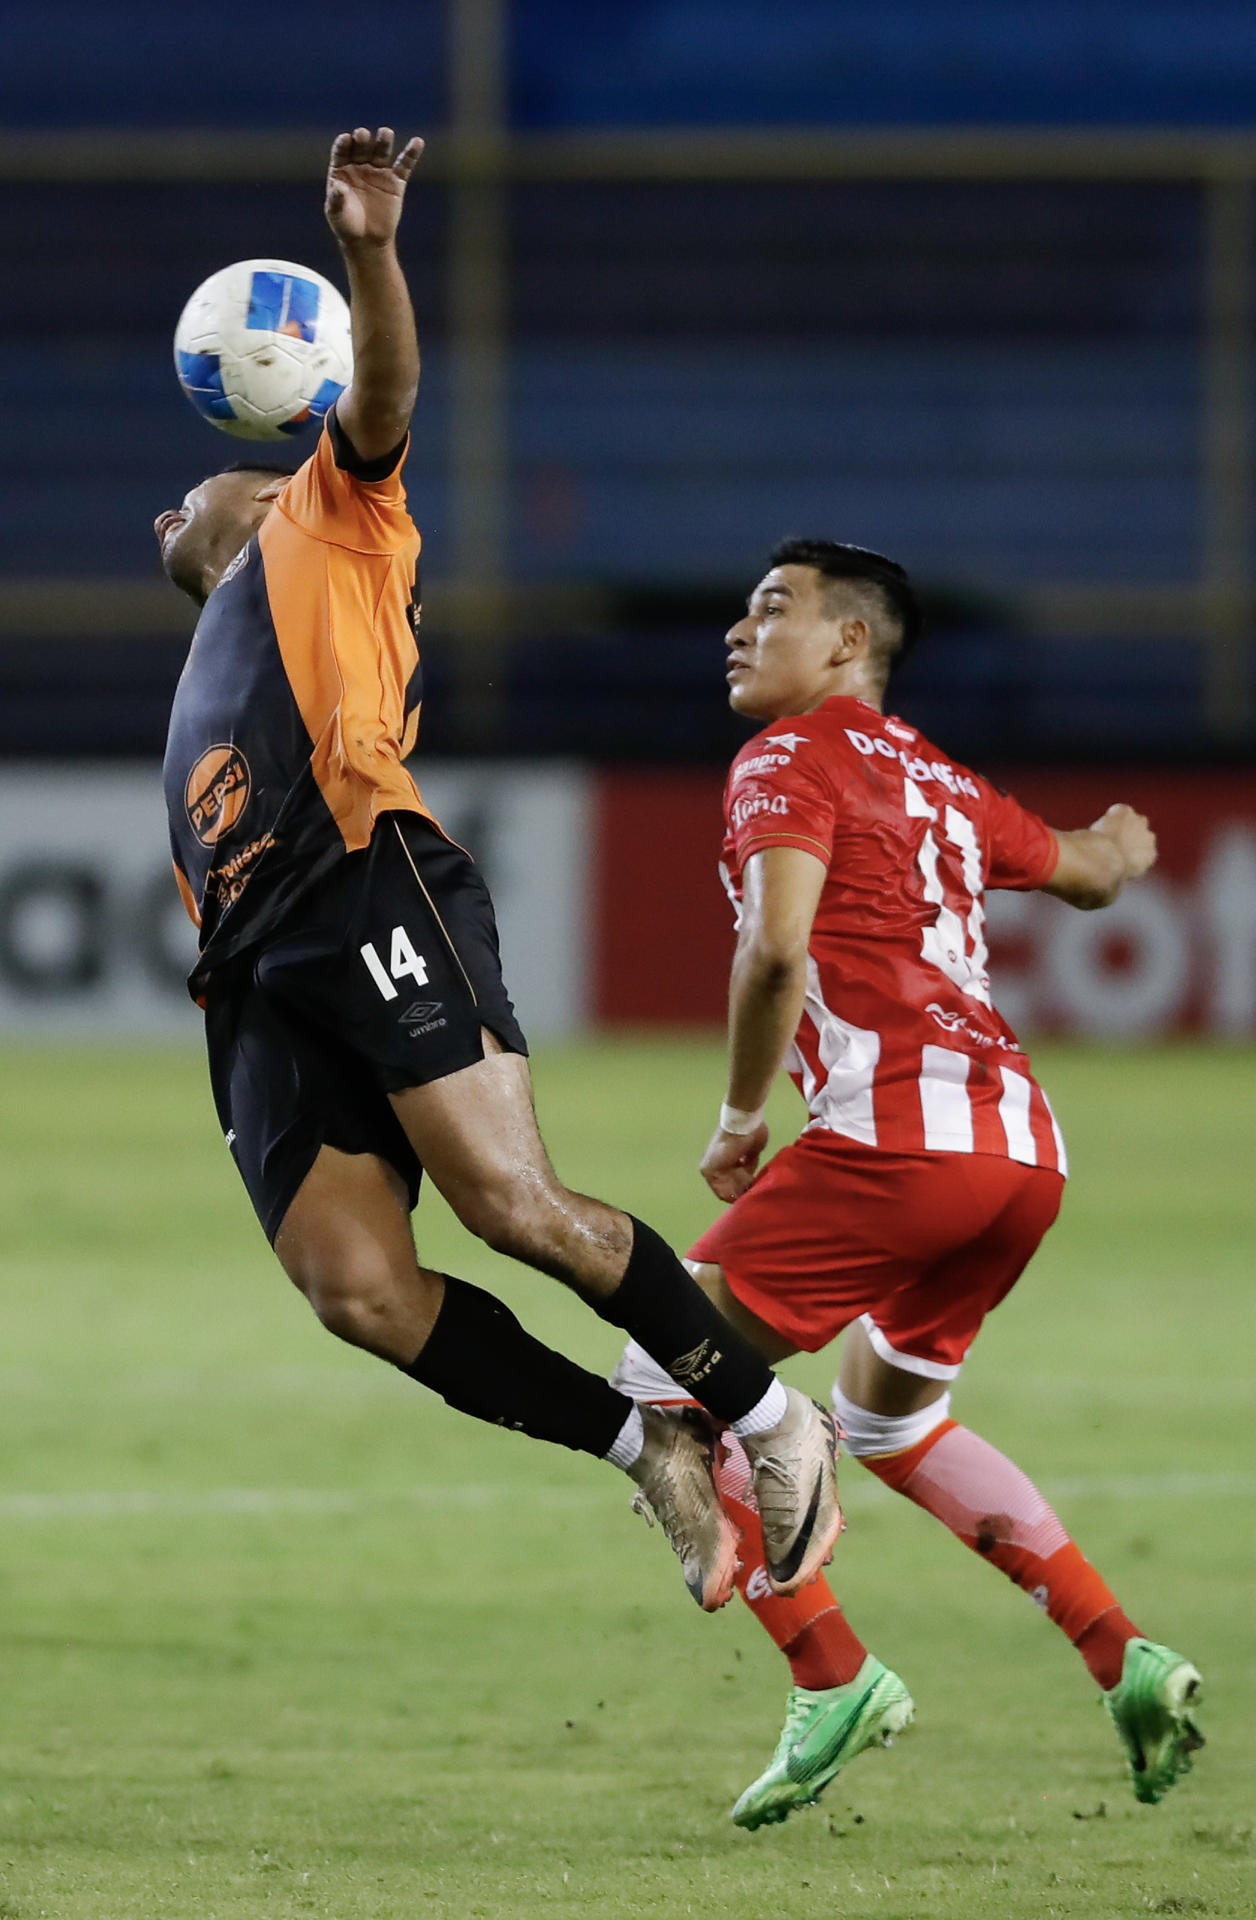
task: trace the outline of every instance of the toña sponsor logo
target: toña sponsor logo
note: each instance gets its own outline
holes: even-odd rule
[[[807,742],[809,736],[801,736],[791,733],[764,735],[764,746],[781,745],[791,754],[795,752],[798,746]]]
[[[233,743],[217,743],[202,754],[189,773],[185,785],[185,808],[194,833],[203,846],[213,847],[221,835],[231,830],[242,814],[249,798],[251,779],[248,761]]]
[[[886,719],[884,722],[885,730],[895,738],[911,743],[918,737],[915,730],[893,719]]]
[[[733,802],[731,813],[731,821],[734,829],[739,829],[753,819],[763,814],[788,815],[790,803],[787,795],[756,792],[741,796]]]
[[[879,736],[874,738],[857,729],[845,728],[846,737],[863,757],[880,757],[901,764],[908,777],[917,782],[938,781],[952,793],[961,793],[973,798],[980,798],[980,790],[975,780],[968,775],[958,772],[949,764],[941,761],[929,762],[919,755],[910,755]]]

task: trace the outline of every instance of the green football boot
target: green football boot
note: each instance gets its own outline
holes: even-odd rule
[[[1192,1716],[1201,1694],[1201,1676],[1194,1666],[1168,1648],[1142,1639],[1133,1639],[1125,1646],[1121,1681],[1103,1697],[1129,1758],[1131,1778],[1137,1800],[1155,1804],[1193,1766],[1192,1754],[1206,1744]]]
[[[855,1679],[841,1686],[816,1692],[795,1686],[790,1693],[784,1726],[769,1768],[739,1797],[730,1815],[737,1825],[749,1829],[785,1820],[792,1811],[815,1803],[822,1791],[847,1763],[874,1743],[885,1746],[913,1720],[914,1705],[903,1683],[873,1656],[868,1654]]]

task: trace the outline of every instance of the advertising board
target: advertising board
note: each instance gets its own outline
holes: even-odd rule
[[[40,1035],[198,1034],[200,1018],[183,985],[195,953],[195,934],[176,893],[171,869],[158,768],[149,765],[22,763],[0,767],[0,1028]],[[578,1030],[587,1020],[586,862],[589,777],[582,768],[559,764],[536,768],[489,762],[471,766],[431,764],[423,769],[423,793],[450,834],[475,852],[489,879],[496,906],[507,978],[526,1030],[541,1036]]]

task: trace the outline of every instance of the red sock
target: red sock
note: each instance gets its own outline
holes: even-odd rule
[[[841,1685],[856,1677],[868,1651],[852,1631],[823,1573],[788,1599],[774,1593],[769,1585],[761,1524],[755,1507],[748,1503],[750,1474],[743,1452],[727,1435],[719,1457],[716,1476],[722,1503],[742,1535],[736,1579],[737,1590],[778,1647],[786,1654],[795,1684],[817,1691]]]
[[[863,1464],[885,1483],[937,1517],[969,1547],[998,1567],[1039,1605],[1077,1647],[1097,1683],[1107,1691],[1120,1679],[1125,1643],[1139,1633],[1094,1567],[1085,1559],[1039,1491],[1017,1466],[974,1432],[948,1420],[912,1448],[897,1453],[863,1458]]]

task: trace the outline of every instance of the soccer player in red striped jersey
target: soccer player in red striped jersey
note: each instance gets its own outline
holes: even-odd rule
[[[1146,818],[1118,803],[1087,829],[1055,830],[883,709],[890,668],[919,636],[920,609],[903,569],[864,548],[817,540],[784,543],[727,638],[730,705],[767,725],[736,755],[727,784],[722,872],[740,928],[731,979],[729,1089],[701,1171],[728,1210],[690,1249],[692,1269],[711,1297],[773,1362],[846,1335],[834,1402],[847,1450],[1008,1575],[1067,1633],[1105,1694],[1141,1800],[1159,1800],[1202,1742],[1192,1717],[1200,1676],[1188,1662],[1143,1637],[1026,1475],[990,1444],[950,1418],[951,1386],[984,1319],[1015,1283],[1058,1213],[1067,1167],[1061,1131],[1023,1050],[992,1003],[983,926],[986,888],[1042,889],[1081,909],[1102,908],[1154,864],[1157,844]],[[848,1760],[905,1727],[914,1711],[906,1688],[860,1642],[823,1575],[786,1600],[768,1587],[746,1466],[732,1440],[718,1470],[723,1500],[742,1533],[739,1590],[788,1658],[795,1683],[775,1757],[732,1810],[737,1823],[754,1829],[813,1801]],[[768,1141],[762,1108],[782,1066],[796,1082],[809,1111],[802,1133],[759,1170]],[[684,1398],[633,1345],[615,1373],[616,1385],[659,1404]]]

